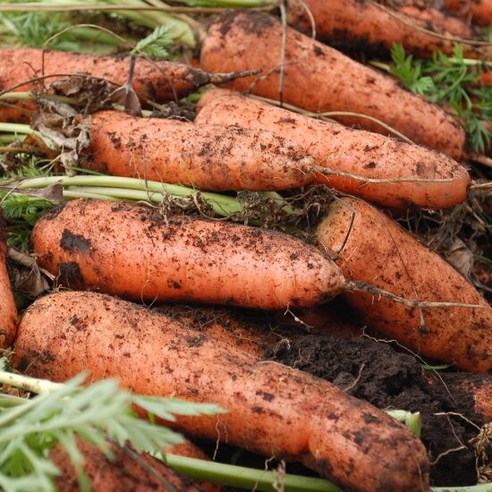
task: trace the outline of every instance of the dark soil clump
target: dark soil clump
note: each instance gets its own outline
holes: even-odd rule
[[[398,352],[388,344],[366,337],[349,340],[326,334],[310,334],[292,338],[288,347],[283,344],[268,353],[267,357],[331,381],[349,394],[369,402],[382,409],[402,409],[422,414],[422,439],[427,448],[432,465],[431,480],[434,486],[472,485],[478,483],[474,449],[469,441],[476,436],[484,423],[482,418],[475,413],[473,400],[469,394],[464,393],[451,383],[446,384],[446,373],[443,373],[438,383],[429,384],[422,369],[420,361],[412,355]]]

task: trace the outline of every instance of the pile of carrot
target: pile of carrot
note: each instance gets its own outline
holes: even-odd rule
[[[5,226],[0,222],[0,348],[15,346],[14,366],[35,376],[63,382],[86,368],[94,380],[112,376],[136,393],[175,396],[193,401],[217,403],[228,411],[218,416],[179,417],[176,423],[162,422],[192,435],[227,442],[260,454],[303,463],[348,490],[428,490],[430,464],[422,443],[392,418],[365,402],[355,400],[327,382],[261,359],[261,346],[276,344],[276,336],[229,318],[226,329],[215,319],[226,315],[205,307],[207,330],[196,331],[201,321],[182,309],[152,310],[136,304],[161,302],[206,304],[295,313],[296,320],[348,336],[360,330],[347,322],[329,323],[330,302],[339,295],[365,325],[427,359],[449,363],[462,372],[481,374],[462,384],[477,389],[476,409],[488,419],[492,411],[482,403],[491,394],[487,375],[492,374],[492,308],[474,286],[441,258],[379,208],[448,209],[466,201],[472,179],[461,162],[468,154],[465,130],[448,112],[403,89],[396,81],[291,27],[284,32],[280,19],[263,12],[227,11],[212,22],[200,50],[200,69],[174,63],[137,60],[132,85],[143,103],[177,99],[217,79],[214,74],[262,69],[260,74],[231,80],[228,91],[213,89],[202,94],[195,122],[129,115],[112,109],[74,118],[88,127],[89,140],[77,149],[78,165],[92,171],[229,192],[298,190],[324,184],[336,197],[314,233],[313,244],[286,234],[248,225],[182,215],[163,215],[160,210],[115,201],[77,200],[62,204],[38,220],[32,232],[32,247],[39,266],[54,275],[56,292],[35,301],[18,320],[6,266]],[[336,43],[343,24],[348,41],[360,38],[389,47],[395,40],[421,54],[433,49],[450,50],[450,36],[474,37],[476,28],[436,10],[403,5],[396,11],[371,1],[327,2],[309,0],[290,3],[289,20],[300,29],[310,30],[305,7],[310,9],[319,39],[329,36]],[[129,59],[24,50],[0,50],[0,90],[45,92],[44,85],[71,74],[109,80],[115,88],[127,83]],[[87,469],[108,488],[127,483],[128,477],[115,477],[111,466],[100,475],[96,459]],[[0,108],[0,119],[22,120],[35,106],[17,103]],[[22,60],[20,73],[7,69],[14,52]],[[326,114],[334,116],[338,122],[318,118]]]

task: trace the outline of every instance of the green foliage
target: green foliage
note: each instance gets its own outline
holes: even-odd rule
[[[390,72],[395,76],[408,88],[412,91],[422,95],[432,93],[435,89],[434,83],[430,77],[422,75],[422,60],[414,60],[412,55],[406,56],[405,51],[403,46],[395,43],[392,48],[391,53],[393,63],[390,67]]]
[[[452,56],[446,55],[439,51],[435,52],[433,58],[429,60],[415,60],[412,55],[406,56],[404,49],[401,45],[395,44],[391,52],[392,60],[389,71],[395,76],[410,90],[426,97],[431,101],[453,110],[464,126],[470,136],[472,145],[475,151],[482,152],[490,145],[492,134],[484,126],[481,120],[492,121],[492,86],[478,84],[483,69],[480,61],[465,59],[462,45],[456,45]]]
[[[173,43],[173,34],[167,26],[157,26],[151,34],[138,42],[130,54],[135,55],[145,55],[153,59],[168,59],[170,56],[168,49]]]
[[[86,387],[82,386],[84,376],[80,375],[65,384],[57,385],[54,390],[43,393],[31,399],[19,399],[16,405],[4,405],[0,397],[0,489],[13,492],[22,491],[54,491],[53,478],[59,473],[48,452],[57,444],[61,445],[69,455],[76,469],[82,490],[90,490],[90,484],[82,468],[83,456],[77,445],[77,438],[96,446],[107,455],[111,456],[108,440],[123,445],[129,443],[136,451],[158,453],[162,448],[182,441],[182,436],[167,428],[138,417],[131,407],[135,404],[159,417],[172,421],[176,414],[194,415],[223,413],[222,409],[213,404],[198,404],[185,401],[158,397],[136,396],[119,388],[116,380],[103,380]]]

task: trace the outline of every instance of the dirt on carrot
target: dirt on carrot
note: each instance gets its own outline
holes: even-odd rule
[[[405,298],[427,301],[466,303],[477,307],[460,307],[448,306],[428,308],[414,308],[378,297],[377,293],[345,292],[344,296],[361,315],[368,325],[389,337],[397,339],[404,346],[423,356],[454,364],[464,370],[480,373],[492,373],[492,308],[470,282],[439,256],[424,245],[385,214],[363,201],[352,198],[343,198],[333,204],[325,219],[321,223],[317,232],[317,238],[321,248],[335,258],[347,279],[360,280]]]
[[[370,404],[354,399],[327,382],[291,368],[271,362],[261,361],[225,343],[205,337],[196,343],[196,332],[158,313],[152,313],[147,308],[104,295],[87,292],[60,292],[38,299],[23,315],[16,342],[14,360],[17,369],[56,381],[63,381],[85,369],[90,371],[90,378],[117,377],[123,387],[130,388],[137,394],[168,395],[200,402],[214,402],[228,411],[217,416],[177,417],[176,427],[189,434],[227,442],[270,457],[274,456],[302,462],[343,486],[355,491],[400,491],[428,489],[428,460],[423,445],[407,428]]]
[[[53,273],[61,285],[79,289],[94,289],[132,299],[153,302],[157,300],[235,305],[268,309],[282,309],[313,305],[325,302],[334,297],[341,291],[344,281],[339,269],[327,256],[315,247],[289,235],[263,229],[220,221],[193,218],[188,216],[165,216],[155,209],[104,200],[75,200],[37,220],[32,236],[33,247],[40,265]]]
[[[423,10],[411,5],[400,5],[401,2],[380,2],[349,0],[340,0],[328,2],[321,0],[296,0],[290,4],[289,21],[309,34],[312,28],[310,18],[306,12],[308,8],[314,21],[316,37],[330,45],[354,48],[354,44],[367,52],[379,52],[383,48],[389,51],[394,43],[402,44],[408,52],[412,52],[421,57],[430,57],[435,49],[452,55],[455,38],[468,39],[479,39],[479,33],[462,20],[448,15],[429,5]],[[468,55],[477,57],[479,53],[474,47],[467,47]]]
[[[190,122],[153,118],[141,118],[114,111],[103,111],[90,116],[90,144],[83,154],[80,163],[83,167],[113,175],[134,177],[193,186],[203,190],[252,190],[281,190],[299,188],[314,181],[314,160],[301,148],[285,138],[262,129],[248,129],[233,125],[194,125]]]
[[[208,489],[193,481],[179,474],[152,456],[138,453],[133,449],[112,444],[110,448],[113,457],[106,456],[98,448],[79,439],[77,444],[84,457],[84,470],[87,475],[92,490],[97,491],[120,490],[126,490],[134,492],[167,492],[171,490],[195,492],[212,492],[212,489]],[[61,446],[57,446],[51,452],[52,458],[61,471],[61,475],[54,481],[59,492],[77,492],[81,490],[75,469],[69,456]]]
[[[286,33],[285,60],[283,56],[283,26],[279,19],[262,12],[231,11],[224,14],[210,25],[201,50],[201,67],[209,72],[250,69],[263,69],[260,75],[235,81],[230,85],[236,90],[249,92],[315,112],[350,112],[332,116],[347,125],[358,125],[365,129],[385,134],[391,133],[387,125],[404,135],[412,141],[441,151],[458,160],[464,155],[466,143],[465,132],[458,122],[441,108],[402,88],[396,80],[354,60],[331,48],[289,27]],[[385,127],[375,122],[375,118],[383,122]],[[281,80],[280,68],[283,76]]]
[[[268,129],[297,144],[314,158],[318,166],[315,176],[315,180],[339,191],[360,197],[385,207],[406,208],[413,206],[422,207],[427,209],[452,207],[465,199],[470,180],[467,170],[461,165],[443,154],[424,147],[413,145],[370,132],[348,128],[341,125],[312,118],[277,107],[257,99],[222,89],[205,92],[199,103],[199,112],[195,120],[196,124],[214,124],[227,125],[233,123],[247,128]]]

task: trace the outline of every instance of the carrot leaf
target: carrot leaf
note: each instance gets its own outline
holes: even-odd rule
[[[191,403],[165,398],[137,396],[120,388],[117,381],[111,379],[95,382],[88,386],[82,386],[86,376],[82,373],[66,383],[61,384],[0,371],[0,383],[15,386],[39,393],[31,399],[17,398],[14,405],[10,396],[7,405],[0,397],[0,489],[14,492],[27,490],[38,491],[54,491],[53,479],[60,472],[49,456],[49,451],[56,445],[62,445],[76,468],[81,490],[90,490],[88,479],[83,470],[83,455],[77,446],[77,438],[96,446],[110,457],[110,441],[123,445],[128,443],[138,451],[157,453],[164,447],[182,442],[182,436],[166,427],[138,417],[133,409],[133,405],[147,406],[154,414],[173,418],[174,414],[181,412],[187,415],[209,414],[223,412],[217,405]]]

